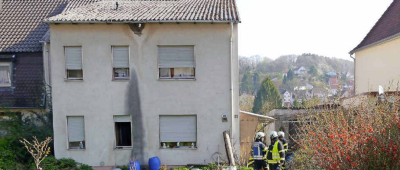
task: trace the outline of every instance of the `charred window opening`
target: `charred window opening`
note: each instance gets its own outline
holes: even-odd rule
[[[116,116],[114,117],[115,123],[115,135],[116,149],[131,148],[132,146],[132,133],[131,120],[130,122],[131,117],[129,116]]]

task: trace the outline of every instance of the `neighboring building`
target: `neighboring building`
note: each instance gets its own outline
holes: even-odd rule
[[[301,66],[302,67],[296,68],[294,70],[294,74],[299,75],[307,74],[307,69],[305,67]]]
[[[325,88],[315,87],[317,88],[313,88],[312,91],[313,97],[316,97],[323,102],[325,102],[327,100],[328,94],[327,90]]]
[[[283,76],[287,76],[289,70],[285,69],[286,70],[282,71]]]
[[[50,77],[52,88],[54,131],[54,149],[56,158],[68,157],[92,166],[106,166],[125,165],[135,158],[145,165],[150,157],[158,156],[165,165],[180,165],[214,163],[212,155],[217,152],[222,153],[222,159],[226,160],[223,132],[229,130],[235,148],[240,149],[239,124],[239,112],[238,25],[240,21],[235,0],[220,1],[214,0],[205,1],[195,0],[163,1],[120,1],[117,6],[115,0],[98,2],[67,11],[45,20],[50,26],[50,55]]]
[[[335,77],[336,78],[337,77],[337,73],[332,71],[329,72],[325,74],[328,75],[330,77]]]
[[[299,85],[294,87],[294,91],[298,91],[309,90],[313,89],[313,86],[307,83],[302,83]]]
[[[49,29],[49,25],[41,21],[46,18],[60,13],[64,10],[68,0],[37,1],[5,0],[0,0],[0,114],[6,110],[13,112],[26,113],[33,111],[42,111],[45,107],[46,98],[45,83],[45,71],[43,68],[43,54],[48,52],[44,49],[40,40],[45,36]]]
[[[399,65],[400,61],[399,53],[400,45],[400,0],[394,0],[392,3],[359,45],[352,50],[350,54],[355,54],[355,88],[356,94],[372,91],[377,91],[380,84],[385,88],[389,88],[394,91],[399,86],[395,83],[399,81],[400,73],[400,69]]]
[[[354,90],[355,89],[352,88],[348,89],[342,90],[341,94],[341,98],[347,98],[355,96],[354,95]]]
[[[344,88],[347,89],[354,88],[354,80],[346,80],[346,83]]]
[[[340,89],[340,79],[336,78],[329,78],[329,87],[331,91],[330,95],[333,95],[331,96],[338,94],[338,93]]]
[[[281,90],[282,105],[283,106],[287,107],[291,107],[293,103],[292,97],[292,93],[290,91],[284,90],[282,92]]]

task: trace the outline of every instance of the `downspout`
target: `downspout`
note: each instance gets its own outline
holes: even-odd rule
[[[231,78],[230,76],[231,83],[230,81],[231,97],[231,115],[232,119],[231,128],[231,140],[233,143],[233,137],[234,119],[235,119],[234,116],[235,115],[234,110],[234,96],[233,83],[234,79],[233,74],[234,70],[233,72],[233,22],[230,22],[230,28],[231,26],[230,33],[230,54],[230,70]]]
[[[350,53],[350,59],[351,57],[354,61],[354,90],[353,88],[354,92],[354,95],[356,95],[356,58],[351,55],[354,53]]]

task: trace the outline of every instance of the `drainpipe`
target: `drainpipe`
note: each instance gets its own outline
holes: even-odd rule
[[[354,95],[356,95],[356,58],[352,56],[352,53],[350,53],[350,59],[351,57],[354,61],[354,90],[353,88],[354,92]]]
[[[233,136],[234,120],[235,120],[234,115],[235,115],[234,110],[234,96],[233,83],[234,79],[233,74],[234,70],[233,72],[233,22],[230,22],[230,28],[231,26],[230,35],[230,66],[230,70],[231,78],[230,76],[231,82],[230,81],[231,88],[230,86],[231,92],[231,108],[232,112],[231,113],[232,120],[231,127],[232,125],[231,136],[231,140],[233,143]]]

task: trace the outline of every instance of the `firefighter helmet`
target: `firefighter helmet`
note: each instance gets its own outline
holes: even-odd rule
[[[276,131],[271,131],[269,134],[270,137],[273,138],[278,137],[278,135]]]
[[[283,131],[279,131],[278,134],[278,136],[280,136],[284,137],[285,133]]]
[[[263,132],[258,132],[257,134],[256,132],[256,137],[255,135],[256,139],[260,139],[266,136],[265,135]]]

